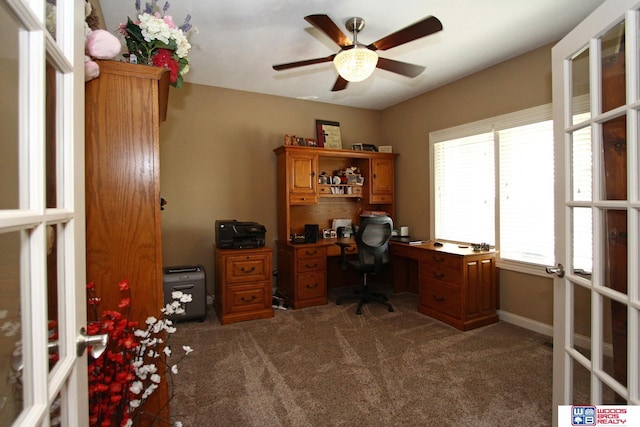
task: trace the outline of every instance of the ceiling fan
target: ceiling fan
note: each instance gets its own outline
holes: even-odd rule
[[[304,66],[333,61],[339,75],[331,91],[339,91],[345,89],[349,81],[355,82],[364,80],[372,73],[375,68],[380,68],[409,77],[417,77],[426,67],[390,59],[379,57],[375,51],[380,50],[386,50],[440,31],[443,27],[440,21],[435,17],[429,16],[407,27],[386,36],[368,45],[360,44],[357,39],[357,35],[364,27],[365,23],[364,19],[357,17],[349,18],[345,24],[347,30],[353,34],[353,42],[348,38],[327,15],[322,14],[308,15],[304,19],[316,28],[324,33],[340,46],[340,52],[324,57],[282,64],[273,65],[274,70],[279,71]]]

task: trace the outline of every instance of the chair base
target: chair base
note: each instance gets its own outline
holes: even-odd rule
[[[357,316],[362,314],[362,307],[365,303],[372,302],[376,302],[383,305],[387,307],[389,312],[395,312],[391,304],[386,301],[388,301],[388,297],[381,293],[369,292],[367,288],[365,287],[364,291],[355,293],[354,295],[341,297],[336,300],[336,305],[341,305],[343,301],[351,301],[355,300],[359,301],[356,312]]]

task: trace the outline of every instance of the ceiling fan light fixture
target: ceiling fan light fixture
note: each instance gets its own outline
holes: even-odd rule
[[[373,51],[362,45],[358,45],[353,48],[340,51],[332,61],[341,77],[350,82],[359,82],[364,80],[372,74],[376,67],[378,60],[378,55]]]

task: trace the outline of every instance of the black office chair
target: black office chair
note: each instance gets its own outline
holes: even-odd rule
[[[368,282],[368,275],[380,273],[390,265],[388,246],[393,226],[392,218],[385,216],[372,216],[370,217],[362,217],[360,226],[356,235],[356,242],[358,250],[358,260],[347,259],[346,248],[350,245],[340,242],[336,243],[341,247],[342,267],[344,269],[351,267],[363,274],[363,281],[362,290],[352,295],[342,297],[337,299],[336,304],[340,305],[343,301],[352,300],[358,300],[359,302],[356,312],[358,315],[362,314],[362,305],[368,302],[376,302],[387,306],[389,312],[395,311],[384,294],[369,291]]]

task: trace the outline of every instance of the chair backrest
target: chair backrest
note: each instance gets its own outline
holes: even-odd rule
[[[389,262],[389,255],[388,246],[393,227],[393,223],[391,218],[387,216],[372,216],[370,217],[362,217],[360,226],[356,235],[356,242],[358,249],[359,260],[361,267],[373,272],[380,272]]]

